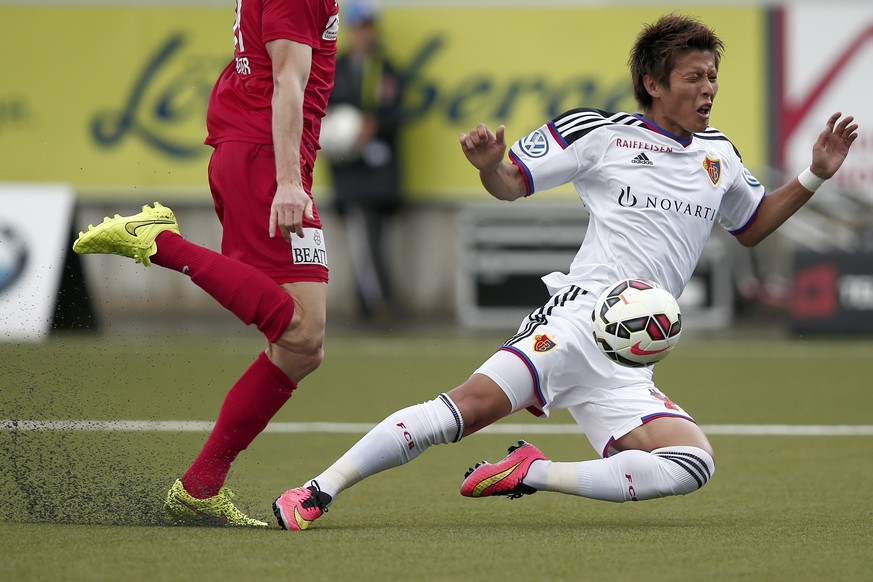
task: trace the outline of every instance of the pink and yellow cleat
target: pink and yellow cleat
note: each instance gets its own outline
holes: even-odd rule
[[[544,454],[534,446],[524,441],[519,441],[517,445],[508,448],[509,455],[497,463],[493,464],[483,461],[468,470],[461,488],[461,495],[469,497],[485,497],[497,495],[508,496],[512,499],[538,492],[534,488],[526,485],[522,482],[533,462],[539,460],[548,460]]]
[[[281,528],[288,530],[307,530],[315,520],[325,513],[332,500],[330,495],[320,490],[317,483],[313,481],[311,485],[288,490],[275,500],[273,504],[274,513]]]

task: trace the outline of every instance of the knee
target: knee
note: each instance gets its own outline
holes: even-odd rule
[[[448,396],[455,405],[462,416],[464,427],[464,437],[472,434],[490,425],[511,413],[512,406],[508,398],[501,388],[488,377],[480,374],[475,374],[467,382],[449,392]]]
[[[291,323],[276,343],[278,345],[286,350],[311,360],[317,367],[324,358],[324,344],[326,323],[323,315],[307,315],[298,311]]]
[[[324,328],[302,328],[284,341],[280,340],[274,345],[268,346],[268,355],[271,361],[297,383],[320,366],[324,358]]]
[[[311,330],[305,333],[301,333],[297,339],[295,352],[298,356],[311,362],[314,370],[320,365],[324,358],[324,345],[325,333],[323,328],[318,330]]]
[[[324,353],[322,348],[314,349],[310,351],[291,351],[280,346],[270,344],[267,349],[267,355],[271,362],[277,367],[295,383],[299,383],[304,378],[318,368],[323,360]]]
[[[715,464],[713,456],[707,451],[701,448],[690,446],[678,446],[676,447],[667,447],[654,450],[651,454],[659,458],[664,464],[667,473],[666,477],[670,484],[667,488],[670,494],[681,495],[691,493],[700,489],[710,481],[715,471]]]
[[[311,346],[307,346],[307,349],[299,354],[301,362],[302,374],[308,374],[314,371],[320,366],[324,359],[324,354],[323,343],[319,343],[315,346],[314,342]]]

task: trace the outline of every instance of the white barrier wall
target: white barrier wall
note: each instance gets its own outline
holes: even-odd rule
[[[70,186],[49,184],[2,184],[0,188],[0,341],[34,341],[43,339],[48,335],[55,309],[68,246],[69,231],[73,215],[74,195]]]

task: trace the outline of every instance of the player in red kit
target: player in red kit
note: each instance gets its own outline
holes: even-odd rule
[[[173,522],[186,524],[266,527],[268,523],[246,516],[235,507],[224,483],[232,462],[249,445],[292,394],[298,383],[321,364],[325,331],[328,266],[322,226],[310,191],[321,122],[333,84],[339,17],[337,0],[237,0],[234,27],[234,57],[215,83],[207,112],[208,144],[214,148],[208,171],[209,184],[223,232],[220,254],[184,240],[172,210],[157,203],[134,216],[108,218],[77,238],[75,252],[113,254],[130,257],[147,266],[153,263],[185,274],[248,325],[254,323],[268,340],[268,346],[228,392],[206,444],[186,473],[171,486],[163,510]]]

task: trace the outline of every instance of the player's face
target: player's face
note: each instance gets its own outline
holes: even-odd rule
[[[689,138],[691,133],[704,131],[709,125],[710,116],[714,100],[718,90],[717,71],[714,54],[709,51],[691,50],[678,57],[676,64],[670,75],[670,87],[657,84],[653,96],[653,104],[648,116],[661,127],[682,138]]]

